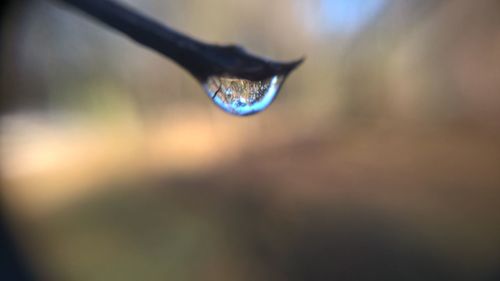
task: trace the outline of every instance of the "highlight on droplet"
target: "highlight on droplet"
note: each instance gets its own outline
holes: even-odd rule
[[[242,116],[258,113],[268,107],[276,97],[284,81],[284,76],[278,75],[263,80],[255,81],[231,77],[217,76],[211,76],[207,78],[204,87],[208,95],[218,107],[231,114]]]

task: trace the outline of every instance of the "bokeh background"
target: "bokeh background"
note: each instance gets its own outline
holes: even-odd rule
[[[1,195],[20,249],[39,279],[60,281],[139,280],[500,280],[500,3],[496,0],[274,0],[235,1],[231,0],[135,0],[121,1],[180,31],[207,42],[241,44],[254,53],[278,60],[292,60],[306,55],[306,62],[290,76],[276,101],[265,112],[246,118],[230,116],[214,106],[196,81],[174,63],[55,1],[16,1],[3,21],[0,85],[3,109],[1,117]]]

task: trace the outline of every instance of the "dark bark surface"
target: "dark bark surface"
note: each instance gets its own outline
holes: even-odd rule
[[[286,63],[275,62],[257,57],[248,53],[241,47],[232,45],[222,46],[206,44],[179,33],[160,23],[129,8],[115,2],[107,0],[59,0],[89,15],[112,28],[121,32],[137,42],[158,52],[168,57],[186,69],[200,81],[204,81],[208,76],[217,75],[231,76],[251,80],[262,80],[277,75],[286,75],[301,63],[302,59]]]

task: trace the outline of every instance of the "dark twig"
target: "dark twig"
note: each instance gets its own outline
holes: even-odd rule
[[[60,0],[82,11],[115,29],[120,31],[141,44],[157,51],[173,60],[186,69],[198,79],[203,81],[210,75],[224,75],[253,80],[260,80],[276,75],[286,75],[302,62],[303,59],[287,63],[281,63],[263,59],[249,54],[237,46],[222,46],[206,44],[179,33],[125,6],[109,0]]]

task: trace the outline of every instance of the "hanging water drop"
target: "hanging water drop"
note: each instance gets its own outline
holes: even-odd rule
[[[262,111],[270,105],[275,98],[281,87],[284,81],[284,75],[277,75],[264,80],[254,81],[232,77],[216,76],[211,76],[207,78],[204,87],[208,95],[217,106],[229,113],[242,116],[249,115]]]
[[[203,43],[171,29],[137,12],[123,6],[111,0],[61,0],[64,2],[82,11],[113,28],[125,34],[137,42],[155,50],[176,62],[202,83],[208,94],[215,104],[229,113],[242,116],[256,113],[266,109],[275,98],[287,76],[299,65],[303,62],[304,58],[288,62],[278,62],[253,55],[236,45],[219,45]]]

